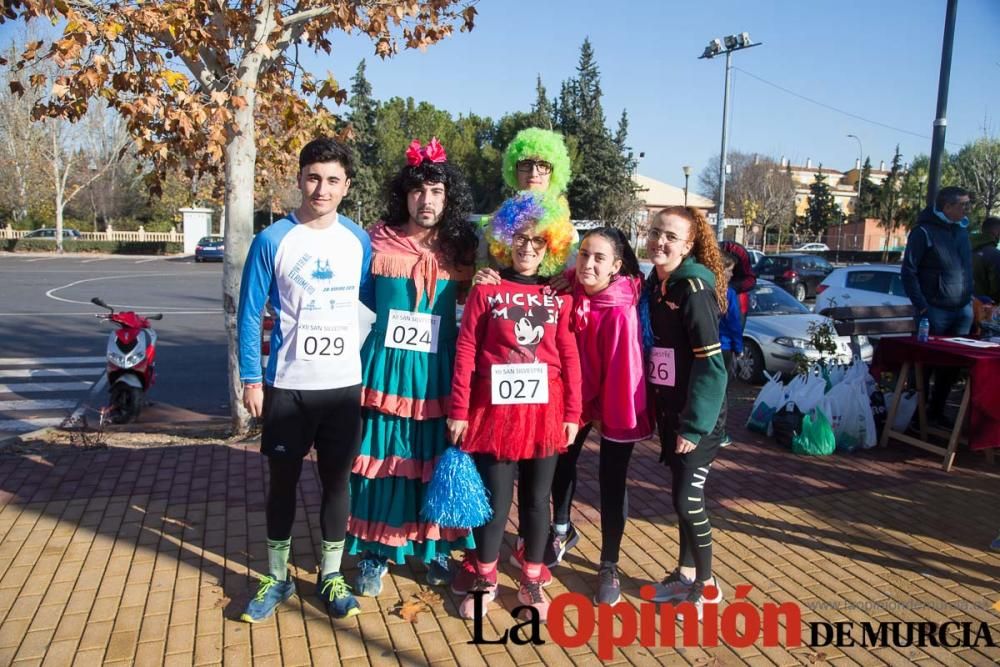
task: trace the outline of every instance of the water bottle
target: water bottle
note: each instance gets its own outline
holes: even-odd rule
[[[917,338],[919,342],[927,342],[929,337],[929,321],[927,317],[924,317],[920,320],[917,334]]]

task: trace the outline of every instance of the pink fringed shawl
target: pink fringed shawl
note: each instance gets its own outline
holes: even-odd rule
[[[470,280],[472,276],[472,267],[455,267],[449,264],[441,252],[422,247],[411,238],[402,234],[397,228],[379,222],[370,231],[371,244],[373,256],[372,267],[372,274],[389,277],[410,278],[414,281],[416,292],[416,306],[426,291],[429,306],[433,305],[439,279]]]

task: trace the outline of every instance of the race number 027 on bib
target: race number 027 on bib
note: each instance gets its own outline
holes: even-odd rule
[[[657,385],[675,387],[675,354],[673,348],[653,347],[650,353],[647,363],[647,377],[650,382]]]
[[[521,364],[494,364],[491,368],[492,404],[496,405],[513,404],[547,404],[549,400],[547,363],[523,363]]]
[[[384,344],[388,348],[395,348],[433,354],[437,353],[440,322],[440,316],[426,313],[418,313],[393,309],[389,313],[388,322]]]

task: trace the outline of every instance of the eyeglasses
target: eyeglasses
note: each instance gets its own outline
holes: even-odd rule
[[[527,160],[521,160],[516,163],[516,170],[521,173],[531,174],[533,170],[537,170],[540,175],[547,175],[552,172],[553,166],[551,163],[543,161],[526,159]]]
[[[652,242],[659,242],[661,239],[670,244],[674,244],[680,242],[686,242],[689,240],[679,237],[671,232],[666,232],[650,227],[647,233],[647,239]]]
[[[517,248],[523,248],[530,242],[534,250],[539,251],[543,250],[547,245],[547,239],[543,237],[529,237],[523,234],[518,233],[513,235],[513,246]]]

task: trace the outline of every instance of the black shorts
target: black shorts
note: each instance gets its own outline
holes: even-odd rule
[[[292,390],[264,385],[261,452],[267,456],[293,459],[305,457],[314,444],[318,452],[327,447],[341,452],[345,450],[359,452],[361,435],[361,384],[342,388],[318,390]]]

